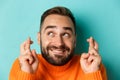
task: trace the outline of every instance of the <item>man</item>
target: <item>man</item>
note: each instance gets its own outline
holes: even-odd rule
[[[20,54],[19,58],[15,61],[10,72],[9,80],[107,80],[106,72],[104,67],[102,64],[100,55],[98,52],[98,44],[91,36],[88,40],[87,38],[87,42],[89,43],[89,48],[88,53],[82,53],[80,57],[80,55],[76,55],[75,56],[74,51],[76,44],[76,30],[75,26],[76,26],[74,17],[73,16],[70,10],[64,7],[54,7],[44,12],[41,18],[40,32],[38,34],[38,43],[40,44],[41,48],[41,54],[36,54],[36,51],[30,49],[30,46],[33,42],[29,37],[25,42],[21,44],[20,50]]]

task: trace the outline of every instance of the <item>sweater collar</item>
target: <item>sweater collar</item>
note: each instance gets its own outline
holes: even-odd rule
[[[69,67],[70,69],[72,59],[64,65],[60,66],[56,66],[51,64],[45,60],[42,56],[41,54],[40,56],[40,61],[44,69],[45,69],[53,73],[53,72],[57,73],[55,72],[61,72],[67,70]]]

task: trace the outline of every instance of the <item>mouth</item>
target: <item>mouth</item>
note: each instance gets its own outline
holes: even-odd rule
[[[61,55],[61,56],[65,55],[65,51],[67,50],[59,49],[51,49],[50,52],[51,52],[55,55]]]
[[[51,54],[52,55],[56,56],[54,55],[58,56],[56,55],[61,56],[65,56],[70,50],[67,46],[63,45],[60,46],[50,45],[47,47],[47,49]]]

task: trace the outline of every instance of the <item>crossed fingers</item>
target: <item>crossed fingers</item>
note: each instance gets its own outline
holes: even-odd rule
[[[29,55],[31,51],[30,49],[30,45],[34,42],[30,40],[32,39],[28,38],[25,42],[24,41],[22,45],[21,43],[20,49],[21,53],[19,54],[24,55],[28,53]]]
[[[87,42],[89,43],[89,48],[88,53],[94,55],[98,55],[98,44],[91,36],[88,40],[87,38]]]

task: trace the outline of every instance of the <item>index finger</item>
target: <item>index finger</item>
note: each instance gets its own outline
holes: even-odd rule
[[[98,44],[94,39],[94,47],[98,52]]]
[[[24,54],[26,50],[29,51],[30,51],[30,45],[33,43],[29,37],[26,41],[21,44],[20,49],[21,54]]]
[[[92,37],[91,36],[88,40],[87,38],[87,42],[89,43],[89,50],[93,48],[94,48],[94,41]]]
[[[25,43],[24,48],[25,50],[30,49],[30,45],[34,42],[33,41],[32,42],[30,37],[29,36]]]
[[[98,51],[98,44],[95,40],[95,38],[94,40],[91,36],[87,41],[89,42],[89,50],[94,49]]]

